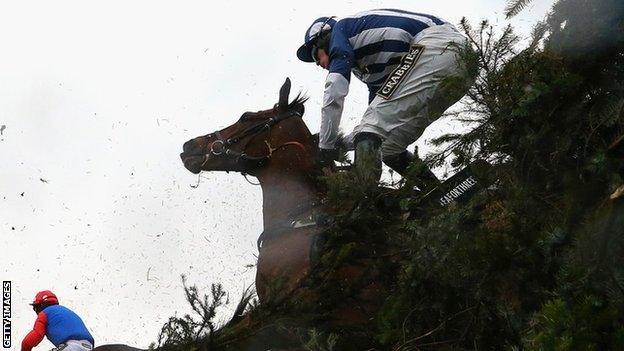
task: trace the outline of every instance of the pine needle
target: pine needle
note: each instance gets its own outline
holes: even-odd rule
[[[542,21],[539,21],[534,27],[532,31],[532,40],[530,44],[527,48],[529,52],[533,52],[538,46],[540,42],[544,37],[547,33],[548,29],[546,22]]]
[[[507,5],[505,9],[505,14],[507,19],[509,19],[515,16],[521,12],[528,4],[532,2],[532,0],[509,0]]]

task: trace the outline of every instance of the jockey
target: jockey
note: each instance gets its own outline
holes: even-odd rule
[[[21,351],[29,351],[43,340],[46,335],[50,342],[55,345],[57,351],[88,351],[93,349],[94,340],[79,316],[67,308],[59,305],[56,295],[48,290],[37,293],[34,300],[31,304],[37,316],[33,330],[23,339],[22,344]]]
[[[313,62],[330,72],[326,78],[319,137],[320,158],[323,165],[332,164],[336,154],[335,147],[345,97],[348,92],[351,73],[367,85],[369,92],[369,105],[359,124],[350,135],[355,145],[355,167],[365,176],[378,180],[381,173],[381,161],[401,175],[405,175],[408,165],[418,157],[405,149],[420,137],[426,127],[441,116],[445,110],[460,99],[474,82],[474,77],[462,80],[460,91],[447,91],[442,81],[447,77],[466,78],[457,48],[467,46],[467,39],[451,24],[435,16],[399,10],[381,9],[362,12],[346,18],[322,17],[315,20],[305,33],[304,43],[297,51],[297,57],[304,62]],[[428,169],[425,176],[435,177]]]

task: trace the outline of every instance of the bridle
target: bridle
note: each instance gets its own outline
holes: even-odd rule
[[[280,113],[257,124],[249,127],[225,139],[222,135],[220,130],[205,136],[209,138],[216,136],[216,140],[208,145],[208,150],[204,156],[203,166],[210,160],[215,157],[227,157],[236,159],[237,163],[242,161],[244,170],[252,170],[263,166],[271,157],[274,151],[278,150],[285,146],[292,145],[299,147],[306,152],[305,146],[298,142],[294,141],[284,143],[275,148],[270,145],[267,138],[265,141],[269,151],[267,155],[261,156],[250,156],[245,153],[246,147],[253,138],[266,130],[270,133],[270,129],[277,124],[291,117],[302,117],[301,113],[297,111],[289,111]],[[250,137],[240,151],[232,149],[232,147],[248,137]]]
[[[304,152],[309,152],[302,143],[295,141],[288,141],[276,147],[272,147],[269,143],[271,128],[281,122],[292,117],[302,117],[302,113],[295,111],[287,111],[276,115],[236,133],[226,139],[219,130],[205,136],[209,138],[216,137],[216,140],[206,146],[207,150],[202,167],[210,160],[215,157],[234,158],[238,162],[243,161],[244,177],[250,171],[261,167],[267,163],[271,158],[274,152],[288,146],[295,146],[299,148]],[[258,247],[261,247],[263,241],[281,231],[285,228],[306,228],[317,225],[315,218],[313,221],[309,215],[303,219],[289,221],[288,223],[263,231],[258,240]],[[268,148],[268,153],[263,156],[250,156],[244,151],[253,138],[266,131],[270,134],[264,141]],[[310,203],[306,203],[290,212],[290,216],[299,216],[311,208],[317,207],[317,203],[314,202]],[[239,151],[232,149],[232,147],[240,143],[243,139],[247,139]]]

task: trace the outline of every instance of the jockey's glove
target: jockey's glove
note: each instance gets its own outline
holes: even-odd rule
[[[318,161],[321,167],[323,168],[328,167],[332,168],[335,166],[334,161],[338,159],[338,150],[336,149],[326,149],[320,148],[318,154]]]

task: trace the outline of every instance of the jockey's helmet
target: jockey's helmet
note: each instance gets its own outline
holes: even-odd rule
[[[35,306],[41,305],[44,304],[48,305],[57,304],[59,303],[57,297],[54,293],[49,290],[45,290],[37,293],[33,301],[30,305]]]
[[[319,48],[325,49],[326,51],[329,43],[329,35],[333,27],[337,23],[336,17],[333,16],[329,17],[321,17],[315,20],[305,33],[304,39],[304,43],[297,51],[297,56],[301,61],[308,62],[315,62],[314,51]]]

